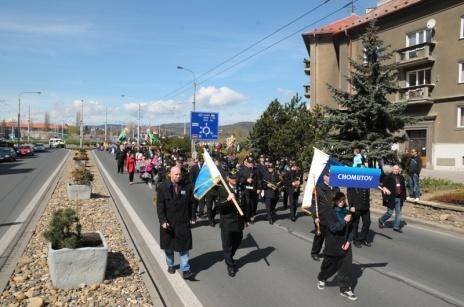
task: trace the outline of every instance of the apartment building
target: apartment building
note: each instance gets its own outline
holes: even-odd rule
[[[395,51],[393,59],[397,67],[399,92],[390,98],[392,103],[404,101],[408,104],[406,112],[421,119],[413,125],[404,127],[409,139],[405,144],[398,144],[398,151],[413,147],[419,149],[425,166],[433,169],[464,170],[464,0],[384,0],[378,2],[377,7],[367,10],[365,16],[352,15],[302,35],[308,52],[308,58],[304,62],[304,70],[311,82],[304,86],[304,94],[310,101],[310,106],[321,105],[337,107],[326,85],[328,84],[350,92],[351,88],[345,77],[351,73],[348,58],[358,59],[362,54],[362,44],[360,38],[371,19],[376,19],[380,38]]]

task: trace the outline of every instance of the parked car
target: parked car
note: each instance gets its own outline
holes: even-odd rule
[[[34,152],[45,152],[46,150],[46,148],[44,144],[42,143],[36,143],[33,147]]]
[[[13,148],[7,147],[0,147],[0,162],[7,161],[16,161],[17,156],[16,152]]]
[[[19,155],[22,156],[31,156],[35,153],[33,153],[33,149],[31,145],[21,145],[19,148]]]

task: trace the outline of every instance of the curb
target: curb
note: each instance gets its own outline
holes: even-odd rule
[[[433,230],[439,230],[456,235],[457,234],[464,234],[464,229],[448,225],[444,225],[433,222],[420,219],[412,217],[410,217],[402,215],[401,218],[407,222],[411,222],[410,226],[411,224],[413,227],[415,223],[416,224],[429,228],[433,228]],[[385,210],[370,207],[370,211],[375,214],[382,215],[385,213]]]

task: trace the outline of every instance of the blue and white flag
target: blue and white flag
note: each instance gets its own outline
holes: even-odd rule
[[[203,155],[204,163],[195,182],[194,191],[194,197],[199,200],[203,198],[208,191],[216,185],[218,184],[221,179],[221,175],[217,167],[208,153],[205,149]]]

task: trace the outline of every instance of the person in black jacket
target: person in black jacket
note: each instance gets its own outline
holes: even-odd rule
[[[247,157],[244,161],[244,165],[241,166],[238,173],[238,181],[239,185],[243,191],[241,200],[243,205],[245,209],[245,217],[247,221],[252,223],[257,210],[257,203],[258,197],[257,193],[258,181],[258,175],[256,170],[254,167],[254,162],[252,157]]]
[[[296,222],[296,214],[300,192],[300,187],[303,181],[303,175],[298,166],[294,161],[291,165],[291,170],[287,173],[285,183],[289,199],[290,217],[291,221]]]
[[[205,198],[199,199],[201,200],[194,199],[192,206],[192,222],[195,223],[197,218],[197,213],[199,218],[200,217],[204,217]],[[189,173],[190,177],[190,183],[194,186],[197,178],[201,169],[203,165],[203,162],[201,157],[201,155],[199,159],[195,159],[193,160],[193,164],[190,169]]]
[[[325,289],[325,281],[337,272],[338,282],[340,289],[340,295],[344,296],[353,301],[357,299],[356,295],[352,291],[351,287],[352,281],[352,252],[351,248],[352,234],[350,222],[352,218],[351,213],[355,211],[353,207],[348,209],[346,205],[345,196],[342,192],[338,192],[333,199],[333,210],[325,211],[321,214],[321,218],[325,219],[327,223],[326,240],[324,251],[324,259],[321,265],[321,270],[318,276],[317,288],[321,290]]]
[[[166,181],[159,185],[157,192],[157,211],[160,227],[160,245],[161,249],[165,250],[166,260],[168,267],[168,273],[175,274],[174,263],[174,251],[179,252],[180,258],[180,268],[183,273],[184,279],[190,279],[195,275],[190,271],[189,258],[189,250],[192,249],[192,235],[190,225],[192,209],[191,211],[192,194],[192,186],[181,181],[181,169],[175,166],[170,169],[170,180]]]
[[[268,162],[267,166],[267,170],[264,170],[262,174],[262,188],[264,191],[264,200],[266,208],[267,216],[269,224],[274,224],[275,214],[275,208],[278,201],[279,186],[280,184],[279,180],[279,176],[275,170],[273,162]]]
[[[238,212],[233,202],[233,198],[240,200],[240,194],[241,192],[237,183],[238,171],[235,169],[231,169],[227,177],[227,184],[232,194],[229,194],[225,187],[221,185],[218,189],[218,200],[216,206],[218,207],[220,214],[220,220],[221,236],[224,258],[227,268],[228,275],[234,277],[237,271],[237,267],[236,262],[233,258],[243,238],[243,231],[245,224],[245,219]]]
[[[410,151],[410,156],[407,162],[407,169],[409,189],[409,196],[415,200],[415,201],[419,201],[421,195],[420,186],[420,178],[419,178],[422,167],[421,157],[419,156],[417,150],[413,148]]]
[[[394,164],[392,167],[392,172],[384,177],[382,181],[383,201],[383,205],[387,207],[387,210],[385,214],[379,218],[378,222],[379,224],[379,228],[384,228],[386,222],[392,215],[395,209],[395,217],[394,221],[393,230],[397,232],[402,233],[401,226],[401,210],[404,202],[406,198],[406,190],[405,181],[404,177],[400,173],[400,168],[398,164]]]
[[[314,261],[319,261],[319,254],[322,249],[325,237],[327,222],[324,218],[326,212],[330,212],[333,206],[332,200],[337,192],[341,190],[337,187],[333,187],[329,186],[329,176],[328,171],[324,171],[323,176],[323,183],[317,184],[316,188],[317,200],[318,204],[319,218],[316,217],[317,215],[315,211],[317,207],[312,203],[311,210],[314,217],[315,229],[317,229],[317,225],[319,225],[320,231],[319,235],[316,230],[311,251],[311,256]]]
[[[124,170],[124,165],[127,154],[128,153],[124,150],[123,145],[119,145],[119,149],[118,147],[115,157],[115,160],[117,160],[117,167],[118,173],[123,174]]]
[[[363,245],[370,247],[372,245],[367,240],[369,229],[371,223],[370,212],[370,189],[362,188],[348,188],[347,191],[348,202],[350,206],[355,207],[356,211],[353,217],[353,244],[359,248]],[[362,227],[360,232],[358,234],[358,229],[359,223],[362,218]]]

